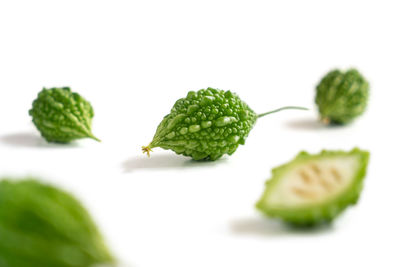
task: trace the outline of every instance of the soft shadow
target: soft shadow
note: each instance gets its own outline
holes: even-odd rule
[[[301,235],[307,235],[322,234],[327,233],[334,230],[333,224],[323,224],[311,227],[300,227],[291,225],[278,220],[274,220],[263,217],[259,218],[244,218],[235,220],[231,224],[231,229],[233,233],[240,235],[247,235],[266,236],[271,237],[278,236]]]
[[[97,264],[91,267],[132,267],[137,266],[130,263],[129,264],[125,262],[123,262],[117,261],[116,263],[112,264]]]
[[[25,132],[21,133],[16,133],[4,135],[0,137],[0,141],[6,145],[8,146],[19,147],[44,148],[69,147],[76,147],[79,145],[78,144],[74,142],[66,144],[49,143],[40,136],[29,132]]]
[[[321,130],[334,129],[338,129],[343,127],[342,125],[334,124],[326,125],[316,119],[310,118],[305,118],[307,119],[294,120],[290,121],[289,120],[286,126],[295,130],[305,130],[310,131]]]
[[[142,169],[154,170],[167,169],[190,168],[207,167],[214,166],[218,164],[222,164],[226,162],[226,158],[222,158],[216,161],[195,161],[187,157],[180,156],[172,154],[154,154],[149,157],[142,155],[131,158],[124,162],[123,162],[122,166],[125,173],[131,172]]]

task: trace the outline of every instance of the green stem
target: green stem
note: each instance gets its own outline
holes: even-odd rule
[[[278,109],[263,113],[257,115],[257,118],[260,118],[266,115],[278,112],[282,110],[291,109],[304,110],[308,110],[308,108],[293,106],[285,106],[287,107],[282,107]]]

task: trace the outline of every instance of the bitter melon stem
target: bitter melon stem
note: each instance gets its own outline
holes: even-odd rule
[[[150,157],[150,152],[152,152],[152,150],[150,146],[150,145],[146,146],[142,146],[142,151],[143,153],[147,153],[147,156]]]
[[[266,115],[267,115],[278,112],[282,110],[291,109],[306,110],[310,110],[307,108],[295,106],[284,106],[286,107],[282,107],[278,109],[263,113],[257,115],[257,118],[260,118]]]

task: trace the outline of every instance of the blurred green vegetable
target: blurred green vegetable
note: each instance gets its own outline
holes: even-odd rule
[[[32,179],[17,181],[5,179],[0,182],[0,266],[5,267],[87,267],[104,263],[112,263],[113,259],[91,217],[82,205],[71,195],[52,186],[46,185]]]
[[[63,88],[59,88],[43,89],[38,95],[37,99],[33,102],[32,107],[29,113],[32,117],[32,121],[45,139],[49,142],[67,143],[80,138],[91,138],[98,141],[101,141],[93,135],[91,131],[91,123],[94,113],[91,104],[77,93],[71,91],[67,86]]]
[[[355,69],[351,69],[345,72],[334,70],[330,72],[321,80],[316,89],[317,92],[315,101],[318,107],[321,119],[326,124],[332,123],[333,124],[345,124],[350,122],[364,112],[366,108],[369,96],[369,84],[365,78]]]

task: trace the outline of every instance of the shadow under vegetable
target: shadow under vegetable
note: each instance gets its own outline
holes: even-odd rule
[[[20,132],[22,133],[17,133],[7,134],[0,137],[0,142],[8,146],[18,147],[23,148],[51,148],[64,147],[68,148],[79,147],[78,143],[74,142],[73,142],[66,144],[54,143],[50,143],[45,140],[39,135],[29,132]]]
[[[176,155],[172,153],[158,154],[154,153],[149,157],[142,155],[136,156],[125,161],[122,165],[124,172],[127,173],[139,170],[159,170],[174,169],[197,168],[202,168],[200,167],[208,168],[212,166],[220,165],[226,163],[226,158],[222,158],[218,160],[214,161],[196,161],[191,159],[187,157]]]
[[[294,130],[314,131],[321,130],[326,130],[339,129],[344,128],[342,124],[331,124],[327,125],[323,123],[316,118],[303,118],[305,119],[300,119],[288,121],[288,123],[286,123],[286,126]]]
[[[297,235],[310,235],[325,234],[330,232],[334,230],[333,223],[326,223],[313,226],[297,226],[285,223],[278,220],[269,219],[269,218],[260,217],[258,218],[246,218],[238,219],[234,220],[231,224],[231,231],[238,235],[252,235],[270,237]]]

